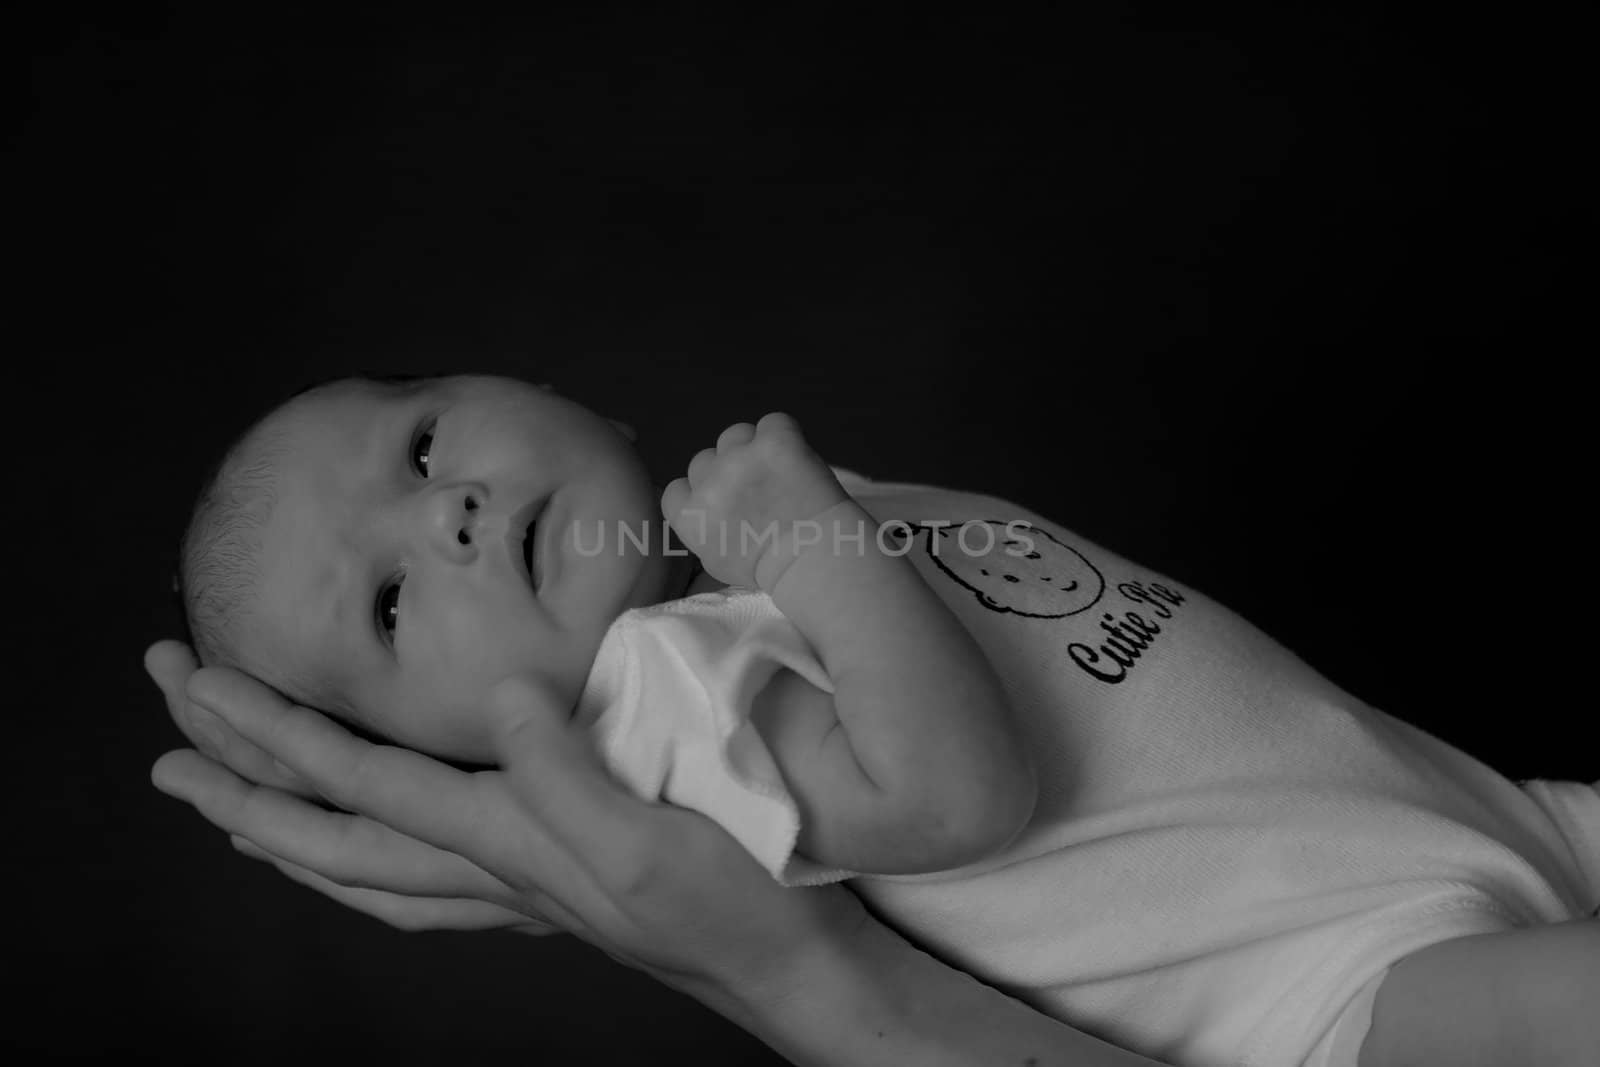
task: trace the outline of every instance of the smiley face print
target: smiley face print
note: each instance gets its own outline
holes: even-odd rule
[[[1105,591],[1105,579],[1086,557],[1041,528],[1021,521],[972,520],[958,524],[933,522],[888,524],[884,529],[887,544],[905,547],[909,537],[912,551],[925,551],[940,572],[973,593],[979,603],[990,610],[1032,618],[1055,619],[1075,615],[1095,606]]]

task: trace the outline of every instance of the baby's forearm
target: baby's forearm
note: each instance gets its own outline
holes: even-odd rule
[[[773,590],[774,602],[814,646],[833,683],[835,709],[863,772],[900,810],[986,810],[1033,801],[1033,778],[999,680],[981,649],[905,558],[884,553],[876,538],[877,522],[853,500],[846,500],[821,516],[822,538],[792,562]]]

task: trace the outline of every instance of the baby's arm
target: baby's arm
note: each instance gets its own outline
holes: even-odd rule
[[[1406,1067],[1441,1064],[1463,1067],[1516,1064],[1526,1067],[1590,1067],[1600,1060],[1600,919],[1583,920],[1463,937],[1435,944],[1397,962],[1381,984],[1374,1002],[1371,1025],[1359,1056],[1359,1067]]]
[[[974,861],[1006,844],[1028,820],[1036,797],[1033,772],[997,678],[980,648],[906,560],[883,552],[876,539],[877,524],[842,488],[786,416],[768,415],[757,427],[733,426],[663,496],[663,509],[680,535],[718,580],[763,588],[815,649],[835,688],[830,696],[792,672],[782,670],[756,699],[752,713],[802,811],[799,852],[820,864],[868,873],[910,873],[946,869]],[[744,531],[765,532],[773,523],[778,536],[753,546]]]

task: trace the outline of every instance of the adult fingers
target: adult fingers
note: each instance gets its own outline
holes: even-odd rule
[[[144,668],[167,698],[170,706],[181,702],[183,697],[183,684],[198,667],[196,658],[188,646],[179,641],[164,639],[154,642],[146,651],[144,657]]]
[[[194,673],[187,686],[190,697],[225,719],[239,734],[285,764],[325,798],[341,808],[367,816],[407,836],[471,858],[481,866],[493,867],[484,860],[504,853],[504,840],[497,841],[484,819],[485,776],[464,773],[421,754],[391,746],[367,743],[317,712],[293,704],[250,676],[229,669],[207,668]]]
[[[327,811],[290,794],[251,784],[210,760],[186,750],[163,755],[151,771],[157,787],[194,805],[204,818],[233,835],[244,837],[272,854],[349,888],[371,888],[404,894],[440,897],[470,897],[488,901],[506,901],[515,896],[508,886],[460,856],[406,836],[364,816]]]
[[[532,927],[542,933],[560,932],[556,927],[513,910],[480,900],[409,896],[376,889],[347,886],[324,877],[316,872],[262,849],[243,837],[235,836],[231,839],[235,848],[243,854],[270,864],[288,877],[356,910],[367,914],[401,930],[414,931],[442,929],[461,930],[480,930],[510,927]]]
[[[485,707],[494,726],[494,742],[506,785],[536,825],[560,847],[540,859],[539,867],[550,895],[571,900],[565,892],[582,891],[582,886],[558,883],[576,876],[571,867],[599,873],[602,881],[613,887],[637,871],[642,857],[658,853],[665,824],[660,807],[643,801],[624,790],[606,770],[586,733],[572,729],[543,692],[525,679],[513,677],[498,684],[489,694]]]
[[[188,646],[174,640],[162,640],[151,645],[143,658],[146,671],[162,692],[170,717],[181,733],[199,750],[230,767],[237,773],[254,781],[305,796],[315,796],[314,790],[262,750],[241,737],[224,721],[189,699],[186,690],[187,680],[199,668],[195,656]]]
[[[220,760],[220,743],[214,732],[197,726],[192,717],[193,706],[186,694],[186,681],[198,668],[198,662],[188,646],[174,640],[162,640],[154,643],[147,649],[144,658],[144,668],[163,695],[171,719],[180,732],[202,751]],[[207,716],[211,721],[215,721],[213,716]]]
[[[512,773],[483,772],[469,775],[410,751],[363,742],[321,715],[293,705],[249,676],[230,670],[205,669],[192,676],[187,686],[191,697],[223,714],[241,735],[278,757],[334,804],[377,821],[406,836],[461,856],[511,887],[516,902],[528,901],[543,914],[550,915],[552,898],[573,909],[601,907],[606,894],[598,893],[588,856],[599,851],[616,867],[631,848],[636,854],[651,843],[640,828],[615,815],[607,822],[568,817],[604,838],[594,846],[579,836],[582,828],[557,841],[539,809],[517,795],[511,780],[552,777],[587,753],[586,738],[555,731],[561,741],[527,759]],[[540,722],[566,721],[565,710],[544,701]],[[547,795],[545,809],[567,805]],[[631,800],[614,787],[608,800]]]

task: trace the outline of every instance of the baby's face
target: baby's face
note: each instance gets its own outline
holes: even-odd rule
[[[488,763],[493,758],[477,708],[489,686],[515,672],[538,676],[569,708],[575,703],[602,637],[621,611],[663,599],[667,561],[659,554],[659,498],[632,444],[608,421],[546,390],[510,379],[444,378],[407,392],[355,383],[308,395],[276,414],[264,429],[286,432],[287,450],[276,466],[279,496],[263,533],[257,600],[246,615],[241,641],[245,661],[271,681],[310,679],[329,701],[346,705],[362,723],[400,743],[446,756]],[[649,523],[651,555],[616,533],[620,523],[639,533]],[[533,574],[524,565],[524,535],[532,521]],[[594,553],[599,527],[605,528],[604,551]]]

